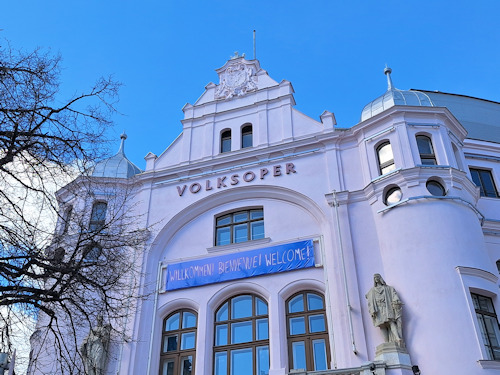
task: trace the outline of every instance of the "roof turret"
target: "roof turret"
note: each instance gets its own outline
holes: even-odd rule
[[[367,104],[363,109],[361,116],[361,121],[364,121],[396,105],[417,106],[435,106],[428,95],[422,92],[414,90],[400,90],[394,87],[391,76],[392,69],[386,66],[383,73],[386,75],[388,87],[386,93]]]
[[[128,136],[124,133],[120,135],[121,140],[120,147],[117,153],[113,156],[109,158],[105,159],[100,162],[96,164],[92,173],[93,178],[94,177],[127,178],[130,178],[137,174],[142,173],[140,169],[127,159],[124,152],[124,143]]]

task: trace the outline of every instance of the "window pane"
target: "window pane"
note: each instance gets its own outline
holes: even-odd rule
[[[234,344],[240,343],[249,342],[253,340],[252,335],[252,321],[244,322],[233,323],[231,326],[231,343]]]
[[[431,180],[426,183],[427,190],[434,196],[445,196],[446,194],[444,187],[438,182],[436,181]]]
[[[496,347],[499,346],[498,338],[500,337],[500,334],[496,317],[488,316],[484,316],[484,321],[488,338],[489,340],[489,344]]]
[[[303,296],[302,294],[295,297],[289,302],[288,307],[289,313],[302,312],[304,311],[304,307]]]
[[[268,375],[269,373],[269,347],[267,346],[263,346],[261,347],[257,347],[257,375]]]
[[[396,169],[396,168],[395,164],[392,164],[388,166],[381,169],[381,174],[385,174],[390,172]]]
[[[495,186],[493,180],[493,178],[490,171],[482,170],[479,173],[481,178],[482,184],[482,186],[484,190],[484,195],[490,197],[496,197],[497,195]]]
[[[178,335],[173,335],[171,336],[166,336],[164,337],[163,352],[176,351],[177,349]]]
[[[264,238],[264,222],[262,221],[259,221],[255,222],[251,222],[251,239],[253,240],[260,239]]]
[[[303,334],[306,332],[305,327],[305,321],[304,317],[297,317],[295,318],[291,318],[289,319],[290,329],[290,334],[292,335]]]
[[[306,369],[306,361],[305,346],[304,342],[292,342],[293,369]]]
[[[244,224],[236,225],[233,227],[234,231],[233,235],[234,237],[234,242],[236,243],[248,241],[248,224],[246,223]]]
[[[309,316],[309,327],[310,333],[323,332],[326,330],[325,325],[325,320],[323,314],[319,315],[317,315]]]
[[[228,320],[228,302],[227,302],[222,306],[220,307],[216,314],[216,320],[217,322],[221,321],[225,321]]]
[[[268,310],[267,303],[265,302],[261,299],[257,297],[255,298],[256,302],[256,315],[266,315],[268,314]]]
[[[326,351],[325,340],[323,339],[319,339],[317,340],[313,340],[312,344],[313,348],[314,370],[318,371],[327,369],[327,362]]]
[[[219,352],[215,354],[215,375],[227,375],[227,352]]]
[[[380,164],[383,164],[393,160],[393,154],[391,145],[388,142],[387,144],[380,148],[379,148],[378,152],[379,160]]]
[[[222,139],[221,146],[221,151],[222,153],[231,151],[231,138],[225,138],[227,139]]]
[[[226,216],[219,217],[216,222],[217,227],[218,226],[227,225],[231,223],[231,219],[232,215],[224,215]]]
[[[233,298],[231,301],[231,310],[232,308],[231,318],[234,319],[243,318],[252,316],[252,297],[248,295],[244,295]]]
[[[289,302],[288,303],[288,312],[291,313],[304,311],[304,298],[301,294],[294,298]]]
[[[217,236],[216,242],[217,240],[216,244],[220,246],[222,245],[226,245],[231,243],[231,227],[225,227],[223,228],[218,228],[217,231],[216,238]]]
[[[249,134],[244,134],[242,137],[242,148],[251,147],[252,145],[252,135],[251,133]]]
[[[433,156],[428,158],[422,157],[421,160],[422,165],[436,165],[436,161]]]
[[[323,299],[319,296],[315,294],[309,293],[307,295],[308,306],[308,310],[319,310],[324,308],[323,301]]]
[[[385,203],[386,205],[390,205],[395,204],[401,201],[402,197],[402,192],[400,188],[398,187],[392,187],[386,194],[385,199]]]
[[[92,212],[91,219],[93,221],[104,221],[106,213],[107,205],[105,202],[99,202],[94,204]]]
[[[174,361],[172,360],[165,360],[163,361],[162,370],[162,375],[174,375]]]
[[[252,348],[244,349],[235,350],[231,351],[231,370],[230,375],[253,375],[253,359]]]
[[[181,336],[181,350],[192,349],[195,347],[195,334],[194,332],[191,332],[187,333],[183,333]]]
[[[433,154],[433,152],[431,142],[429,138],[425,136],[418,136],[416,137],[418,149],[420,154]]]
[[[165,331],[170,331],[179,329],[179,323],[180,313],[177,313],[168,318],[165,325]]]
[[[216,336],[215,345],[218,346],[223,345],[227,345],[228,329],[226,324],[222,325],[220,325],[216,326]]]
[[[242,212],[239,212],[234,214],[233,217],[233,221],[236,223],[246,221],[248,221],[248,212],[246,211]]]
[[[192,358],[193,360],[192,356],[181,357],[181,375],[192,375],[193,367]]]
[[[256,321],[256,340],[264,340],[269,338],[268,331],[268,320],[267,318],[265,319],[260,319]]]
[[[186,312],[185,313],[184,311],[183,316],[182,328],[191,328],[196,327],[196,315],[192,313]]]
[[[263,218],[263,210],[261,209],[257,210],[251,210],[250,213],[250,219],[256,219]]]

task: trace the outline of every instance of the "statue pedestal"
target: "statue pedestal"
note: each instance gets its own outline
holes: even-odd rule
[[[411,368],[412,366],[410,356],[406,348],[399,345],[395,343],[390,342],[381,344],[376,347],[375,360],[378,361],[383,361],[386,365],[386,374],[395,375],[413,375]]]

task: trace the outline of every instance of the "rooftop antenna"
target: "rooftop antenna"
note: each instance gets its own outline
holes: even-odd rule
[[[256,58],[256,30],[253,30],[253,57],[255,61]]]

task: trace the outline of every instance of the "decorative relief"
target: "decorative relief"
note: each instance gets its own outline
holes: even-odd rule
[[[220,83],[217,88],[215,94],[215,99],[230,99],[234,97],[240,97],[250,92],[257,90],[256,79],[251,67],[241,62],[235,62],[227,67],[225,71],[220,74]]]

